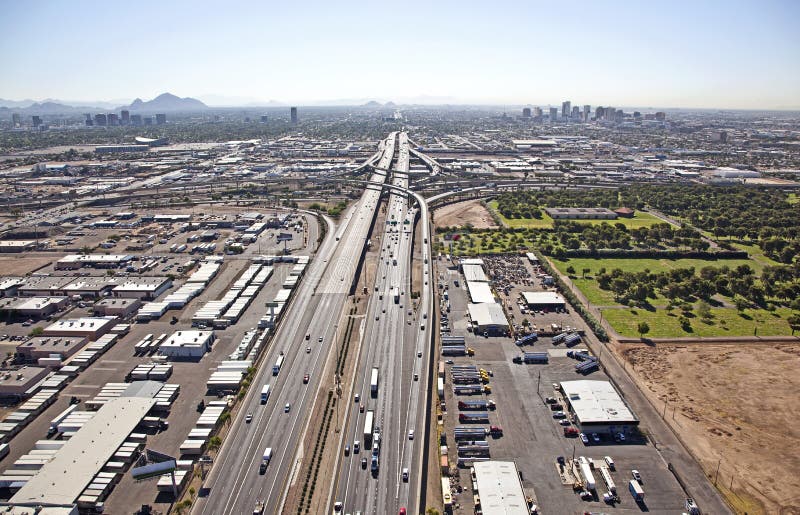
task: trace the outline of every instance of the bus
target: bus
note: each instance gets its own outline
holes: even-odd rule
[[[264,404],[266,403],[269,397],[270,391],[270,386],[271,385],[267,384],[263,386],[261,393],[261,403]]]
[[[378,390],[378,372],[379,374],[378,368],[373,368],[371,374],[371,393],[373,397],[377,396]]]
[[[374,412],[370,409],[366,414],[364,428],[364,444],[365,448],[371,445],[374,427]]]
[[[284,355],[280,355],[277,360],[274,366],[273,365],[272,374],[273,376],[277,376],[280,371],[281,368],[284,360]]]

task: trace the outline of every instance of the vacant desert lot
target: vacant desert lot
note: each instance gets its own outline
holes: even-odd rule
[[[617,345],[615,351],[626,359],[642,389],[660,410],[664,409],[665,417],[699,461],[713,483],[719,463],[718,487],[739,513],[800,513],[800,452],[800,407],[797,402],[800,389],[800,344],[771,345],[755,344],[714,345],[708,344],[646,346],[642,345]]]
[[[448,205],[434,211],[434,220],[436,228],[445,227],[458,227],[470,224],[477,229],[494,229],[499,227],[494,222],[488,210],[482,205],[480,200],[471,200]]]

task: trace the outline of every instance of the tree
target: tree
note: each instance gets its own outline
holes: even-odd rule
[[[222,439],[218,436],[214,436],[210,438],[209,442],[208,447],[210,451],[214,451],[218,450],[221,446],[222,442]]]
[[[646,321],[640,321],[637,326],[637,330],[640,335],[640,339],[645,334],[647,334],[650,330],[650,328]]]
[[[703,319],[710,319],[712,316],[710,307],[708,303],[702,300],[697,303],[696,310],[697,314]]]
[[[591,270],[590,268],[583,268],[582,271],[582,277],[585,278],[587,274],[588,274],[592,271]]]
[[[787,321],[789,325],[792,330],[792,335],[794,335],[795,331],[800,330],[800,314],[796,313],[787,317]]]
[[[41,327],[35,327],[29,332],[29,336],[33,337],[42,335],[44,331],[45,330]]]
[[[566,268],[566,273],[571,276],[574,275],[575,275],[576,272],[573,266],[571,265]]]

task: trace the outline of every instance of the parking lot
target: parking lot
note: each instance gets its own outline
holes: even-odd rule
[[[524,347],[528,351],[546,351],[550,358],[548,364],[514,364],[511,360],[521,352],[512,338],[477,336],[467,330],[467,293],[462,275],[445,261],[437,261],[437,274],[447,286],[451,308],[447,321],[452,335],[465,335],[466,346],[474,350],[474,356],[443,356],[439,358],[453,363],[445,365],[445,422],[450,468],[458,471],[453,487],[462,486],[463,492],[454,491],[454,502],[460,506],[455,513],[473,513],[473,500],[468,468],[457,468],[457,447],[453,437],[453,427],[464,424],[459,421],[458,400],[493,399],[497,408],[489,411],[489,424],[502,427],[503,437],[489,438],[491,459],[515,461],[526,496],[531,497],[543,513],[581,513],[585,511],[674,513],[682,511],[684,498],[682,489],[654,447],[644,438],[631,432],[622,443],[607,435],[599,435],[600,441],[595,443],[589,433],[587,445],[578,437],[566,437],[561,420],[570,420],[574,417],[568,412],[565,419],[558,419],[545,401],[546,397],[556,397],[567,411],[567,406],[554,386],[561,382],[579,379],[608,380],[602,369],[585,376],[575,373],[576,360],[567,356],[565,347],[553,345],[550,337],[541,337],[534,345]],[[453,365],[474,365],[488,372],[491,394],[454,396],[451,371]],[[570,460],[581,457],[592,458],[597,465],[594,476],[597,487],[592,500],[582,500],[572,487],[575,478],[569,476]],[[564,313],[524,314],[542,328],[554,323],[577,328],[581,322],[572,318],[577,316],[569,309]],[[620,502],[612,506],[603,502],[602,496],[607,490],[599,469],[605,456],[612,457],[616,469],[609,472],[616,486]],[[542,283],[518,276],[504,285],[510,293],[498,295],[502,299],[514,298],[518,291],[535,291]],[[642,476],[645,501],[640,506],[627,490],[632,470],[638,470]],[[560,456],[565,458],[566,471],[562,474],[556,460]],[[585,348],[581,343],[569,350]],[[513,310],[520,309],[513,301]]]

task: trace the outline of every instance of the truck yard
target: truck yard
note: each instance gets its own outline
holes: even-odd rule
[[[625,431],[624,440],[608,433],[587,435],[587,443],[582,443],[574,414],[568,412],[567,403],[558,387],[559,383],[585,379],[596,381],[609,380],[601,368],[584,375],[576,372],[576,365],[588,362],[586,347],[575,338],[572,347],[565,347],[566,335],[555,345],[552,337],[562,334],[561,327],[582,327],[582,321],[572,313],[538,313],[532,318],[540,332],[536,342],[524,341],[520,347],[511,337],[478,336],[468,330],[467,309],[468,298],[464,277],[442,257],[437,263],[437,273],[443,288],[448,291],[449,313],[443,308],[442,325],[450,330],[450,337],[464,336],[464,351],[439,356],[444,372],[443,390],[445,411],[441,428],[448,451],[451,491],[455,513],[471,513],[474,502],[468,465],[481,459],[512,460],[516,463],[525,495],[545,513],[562,512],[605,511],[611,513],[639,513],[644,507],[652,513],[675,513],[683,508],[686,495],[651,440],[634,427]],[[643,480],[644,500],[637,505],[628,489],[632,470],[638,470]],[[579,493],[589,486],[578,462],[584,460],[596,486],[583,501]],[[613,505],[605,502],[603,498],[608,489],[604,476],[614,482],[617,493]],[[545,359],[530,359],[527,364],[514,362],[523,352],[545,354]],[[613,457],[614,471],[605,467],[604,456]],[[565,436],[565,429],[576,428],[574,436]],[[568,356],[582,353],[583,362]],[[457,394],[453,391],[476,392],[471,395]],[[467,348],[474,352],[474,356],[466,356]],[[558,333],[551,330],[552,324],[557,324]],[[515,289],[509,283],[509,297]],[[584,486],[573,491],[574,483]]]

